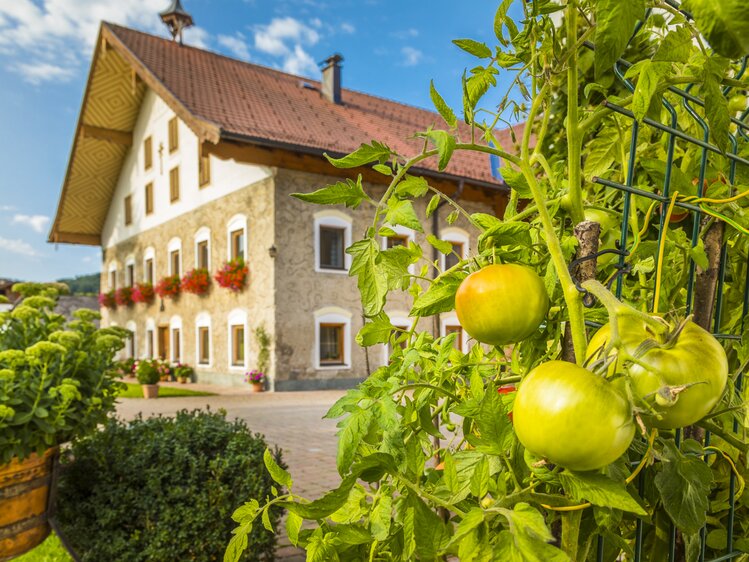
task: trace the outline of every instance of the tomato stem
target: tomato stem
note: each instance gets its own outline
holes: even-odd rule
[[[574,223],[578,224],[584,220],[581,174],[581,158],[582,132],[579,128],[578,107],[578,91],[579,87],[578,70],[578,57],[577,34],[578,30],[577,9],[575,2],[571,0],[568,4],[568,8],[565,15],[567,27],[567,41],[570,46],[569,58],[567,69],[567,134],[569,181],[569,190],[571,206],[570,211]]]

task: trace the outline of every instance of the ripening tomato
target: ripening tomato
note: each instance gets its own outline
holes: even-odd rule
[[[457,291],[455,300],[456,312],[461,325],[471,337],[482,343],[497,345],[504,345],[524,340],[536,331],[545,317],[549,307],[549,299],[542,279],[529,267],[516,264],[493,264],[471,274],[462,282]]]
[[[638,359],[644,366],[632,364],[627,370],[632,382],[632,388],[635,395],[653,405],[659,416],[644,416],[645,421],[654,427],[665,429],[674,429],[696,423],[708,414],[720,399],[727,383],[728,365],[725,351],[719,342],[708,332],[689,320],[672,346],[651,349]],[[619,320],[619,333],[625,350],[633,355],[642,342],[648,339],[658,339],[641,320],[625,316]],[[588,349],[589,356],[606,345],[610,336],[610,324],[605,324],[591,339]],[[673,402],[658,396],[658,390],[667,387],[679,387],[685,385],[690,385],[676,396]]]
[[[561,361],[551,361],[534,368],[520,384],[513,407],[515,431],[521,443],[532,453],[571,470],[585,471],[599,469],[613,462],[627,450],[635,435],[635,426],[630,402],[618,389],[604,378],[574,364]]]

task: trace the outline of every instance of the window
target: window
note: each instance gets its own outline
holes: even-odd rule
[[[168,275],[176,275],[180,276],[182,271],[181,250],[182,248],[181,239],[175,237],[170,240],[167,247],[168,257]]]
[[[453,251],[449,254],[441,256],[441,266],[444,271],[456,265],[459,261],[467,259],[469,248],[469,237],[467,232],[459,228],[451,227],[445,229],[441,232],[439,237],[443,240],[451,243]]]
[[[315,312],[315,346],[317,369],[350,369],[351,359],[351,313],[337,307],[328,307]]]
[[[211,177],[210,156],[202,154],[199,147],[198,161],[199,163],[199,186],[203,187],[209,184]]]
[[[146,356],[149,358],[154,358],[154,329],[146,329]]]
[[[445,334],[443,335],[447,336],[453,333],[458,334],[453,344],[456,349],[462,352],[463,351],[463,328],[459,325],[446,325],[444,330]]]
[[[232,217],[227,224],[227,260],[240,259],[247,260],[247,219],[245,215],[240,214]]]
[[[244,325],[232,325],[231,328],[232,355],[231,366],[244,366],[245,360],[244,335],[245,334]]]
[[[170,261],[171,275],[181,276],[180,265],[180,250],[174,250],[170,252]]]
[[[452,253],[445,255],[444,261],[445,263],[445,269],[449,269],[457,265],[461,260],[464,253],[464,244],[461,242],[451,242],[452,246]]]
[[[171,169],[169,174],[170,190],[170,202],[174,203],[178,201],[180,197],[180,187],[179,168],[178,166]]]
[[[126,266],[126,286],[130,287],[134,286],[135,282],[135,268],[134,263],[128,263]]]
[[[196,262],[198,268],[205,269],[209,269],[208,244],[208,240],[204,240],[197,243],[197,258]]]
[[[134,321],[130,321],[126,324],[126,328],[129,332],[128,337],[127,335],[126,350],[127,358],[135,359],[137,357],[136,342],[136,325]]]
[[[154,209],[153,200],[153,183],[151,182],[145,185],[145,214],[148,215],[152,214]]]
[[[145,260],[144,269],[144,279],[145,283],[154,284],[154,275],[153,258],[149,258]]]
[[[408,246],[409,241],[409,237],[406,235],[396,234],[398,235],[390,236],[386,237],[386,250],[397,246]]]
[[[210,334],[209,327],[205,326],[200,326],[198,329],[198,359],[197,363],[200,365],[208,365],[210,362]]]
[[[455,314],[446,314],[440,320],[440,335],[444,337],[453,333],[457,334],[453,344],[455,348],[462,352],[467,352],[468,348],[468,337],[466,332],[462,328]]]
[[[169,152],[171,153],[175,151],[179,148],[178,127],[178,121],[177,117],[174,117],[168,121],[168,144]]]
[[[230,245],[231,243],[230,258],[233,259],[244,259],[244,250],[245,244],[244,240],[245,234],[243,229],[239,230],[235,230],[230,233]]]
[[[181,361],[181,328],[172,328],[171,333],[171,342],[172,356],[171,360],[174,362],[178,362]]]
[[[147,170],[151,169],[153,164],[153,148],[152,137],[150,136],[144,140],[143,150],[144,148],[144,169]]]
[[[195,268],[210,269],[210,246],[211,232],[208,227],[201,227],[196,232],[194,236],[195,262]]]
[[[126,226],[131,225],[132,223],[132,195],[127,195],[124,199],[124,221]]]
[[[344,250],[351,245],[351,218],[338,211],[323,211],[315,215],[315,229],[314,233],[315,255],[315,270],[322,272],[346,273],[350,265],[350,257]]]
[[[110,264],[109,271],[109,290],[117,290],[117,271],[116,267],[117,267],[115,263]]]

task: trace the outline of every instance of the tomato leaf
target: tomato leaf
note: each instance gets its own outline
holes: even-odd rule
[[[323,154],[331,164],[338,168],[352,168],[373,162],[383,163],[388,160],[392,153],[391,149],[385,145],[373,140],[371,145],[363,144],[354,152],[341,158],[335,158],[331,157],[327,154]]]
[[[654,61],[662,61],[684,63],[688,62],[693,46],[693,38],[688,28],[684,26],[680,26],[668,33],[660,45],[652,59]]]
[[[371,512],[370,519],[370,528],[371,536],[377,540],[382,542],[386,541],[389,535],[392,518],[392,491],[386,487],[381,494],[379,494]],[[369,537],[363,542],[369,542]]]
[[[429,186],[427,182],[423,177],[407,175],[395,188],[395,194],[400,197],[410,197],[417,198],[426,194],[429,190]]]
[[[306,562],[337,562],[340,560],[333,541],[337,537],[335,533],[330,532],[323,534],[322,528],[318,528],[313,533],[306,546]]]
[[[632,110],[636,119],[640,121],[647,115],[650,108],[654,103],[660,103],[660,89],[659,85],[663,83],[663,78],[667,76],[671,65],[668,63],[646,61],[640,68],[640,72],[633,96],[632,105]]]
[[[749,54],[749,17],[745,0],[685,0],[680,8],[692,14],[699,30],[707,39],[710,45],[718,54],[731,59],[737,59]]]
[[[391,197],[388,201],[388,210],[386,214],[385,221],[392,226],[396,226],[400,225],[423,233],[423,229],[414,209],[412,202],[409,200],[401,200]]]
[[[660,493],[664,508],[675,525],[686,534],[692,534],[698,532],[706,522],[706,516],[709,505],[709,498],[712,481],[712,470],[700,459],[683,455],[672,441],[665,441],[662,469],[655,477],[655,483]]]
[[[290,489],[293,483],[290,473],[279,466],[273,456],[269,449],[266,449],[263,457],[266,468],[274,481],[285,488]]]
[[[560,482],[567,493],[577,501],[587,501],[595,505],[603,507],[609,507],[642,515],[646,515],[646,511],[642,507],[628,492],[624,483],[616,481],[602,474],[591,472],[576,472],[564,471],[558,475]]]
[[[286,519],[285,526],[286,532],[289,539],[292,545],[297,546],[298,544],[299,533],[303,520],[300,516],[293,512],[289,512]]]
[[[252,525],[248,524],[234,530],[235,535],[231,538],[224,555],[224,562],[237,562],[248,545],[248,536],[252,529]]]
[[[728,60],[710,56],[705,62],[703,75],[704,85],[705,114],[710,128],[710,135],[714,143],[724,152],[728,149],[728,137],[730,133],[730,117],[728,111],[728,103],[722,92],[720,81],[728,65]]]
[[[569,557],[560,550],[547,543],[554,539],[546,524],[542,515],[534,508],[528,504],[522,502],[515,505],[513,510],[505,509],[499,509],[500,513],[507,519],[509,526],[509,534],[502,536],[504,532],[500,533],[501,537],[498,552],[503,552],[502,560],[516,560],[526,562],[569,562]],[[503,551],[509,551],[510,557],[506,556]]]
[[[441,240],[430,233],[427,237],[427,242],[441,253],[444,254],[448,254],[452,252],[453,246],[451,242]]]
[[[469,39],[457,39],[452,41],[457,46],[463,50],[479,58],[490,58],[492,55],[492,50],[484,43]]]
[[[455,295],[460,284],[465,275],[456,273],[440,277],[423,293],[416,298],[409,314],[411,316],[427,316],[453,310],[455,305]]]
[[[456,138],[446,131],[440,130],[433,130],[420,134],[422,137],[426,138],[435,145],[439,156],[438,167],[439,171],[443,171],[447,166],[452,156],[456,145]]]
[[[426,211],[426,217],[429,218],[437,209],[442,198],[439,194],[435,194],[430,200],[427,206]]]
[[[522,172],[509,166],[505,166],[500,169],[500,173],[505,182],[513,189],[518,192],[518,196],[522,199],[528,199],[532,198],[532,194],[529,185]]]
[[[413,528],[415,543],[415,551],[418,557],[423,560],[434,560],[442,547],[446,544],[449,537],[449,533],[443,520],[431,509],[415,494],[409,493],[405,504],[414,511],[414,524]]]
[[[349,272],[349,276],[357,275],[357,284],[360,291],[365,316],[374,316],[382,310],[388,289],[388,280],[386,275],[378,265],[380,261],[380,252],[377,242],[371,238],[366,238],[355,243],[346,250],[352,257],[352,264]]]
[[[479,244],[482,249],[488,246],[497,248],[499,247],[511,245],[530,246],[532,242],[530,234],[531,225],[525,222],[518,222],[504,223],[500,223],[483,233],[479,238]]]
[[[449,127],[454,128],[457,126],[457,118],[454,113],[436,89],[434,85],[433,79],[430,83],[430,97],[435,107]]]
[[[507,411],[499,394],[495,390],[491,389],[484,394],[474,421],[480,433],[480,437],[475,435],[466,436],[467,440],[480,452],[492,455],[503,455],[511,445],[513,437],[512,424],[509,419]]]
[[[645,12],[645,0],[595,0],[594,7],[596,24],[595,41],[596,48],[595,53],[595,74],[596,80],[613,67],[616,61],[622,54],[638,20],[643,19]]]
[[[367,347],[380,343],[387,343],[394,328],[388,317],[385,313],[380,313],[362,326],[356,337],[356,344]]]
[[[341,429],[338,433],[337,467],[340,475],[344,475],[351,466],[357,449],[362,439],[368,432],[373,419],[372,410],[368,408],[357,408],[352,412],[337,425]]]
[[[361,203],[369,198],[363,190],[361,180],[361,175],[359,175],[356,181],[349,179],[330,185],[310,193],[292,193],[291,196],[306,202],[322,205],[330,205],[341,204],[351,208],[357,208]]]
[[[602,128],[599,132],[587,145],[587,155],[584,164],[585,177],[590,180],[594,177],[602,176],[607,171],[611,169],[618,156],[621,142],[619,130],[614,126],[608,126]]]

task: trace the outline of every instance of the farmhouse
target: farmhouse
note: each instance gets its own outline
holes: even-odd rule
[[[176,1],[174,41],[103,22],[93,58],[50,242],[102,246],[102,294],[118,288],[159,283],[160,279],[205,268],[212,276],[226,264],[242,260],[249,270],[244,288],[232,292],[213,281],[208,292],[102,309],[103,325],[122,325],[134,333],[126,353],[134,357],[159,357],[194,365],[199,381],[242,385],[244,372],[255,367],[259,347],[254,332],[261,326],[270,338],[269,388],[279,390],[345,387],[355,384],[385,360],[387,349],[360,349],[353,341],[364,320],[355,280],[347,275],[350,258],[343,250],[371,224],[371,208],[317,207],[290,197],[290,193],[310,191],[361,173],[366,190],[382,194],[389,179],[369,168],[337,170],[322,155],[341,156],[372,140],[384,142],[402,154],[415,155],[423,144],[411,135],[442,122],[436,113],[342,88],[342,56],[335,55],[324,61],[321,81],[310,80],[181,44],[181,27],[190,23]],[[501,213],[507,187],[493,176],[488,156],[475,153],[456,153],[446,171],[438,172],[436,162],[426,161],[412,173],[425,177],[432,186],[458,199],[471,212]],[[466,256],[477,240],[465,222],[446,223],[450,209],[442,206],[432,219],[424,219],[426,200],[418,210],[426,233],[395,227],[396,235],[381,239],[383,247],[414,242],[422,246],[427,262],[438,258],[445,267]],[[386,305],[394,325],[410,326],[406,295]],[[454,254],[440,257],[425,241],[429,233],[453,244]],[[445,315],[435,321],[434,329],[442,333],[461,330],[455,316]],[[500,141],[511,144],[509,131],[503,131]]]

